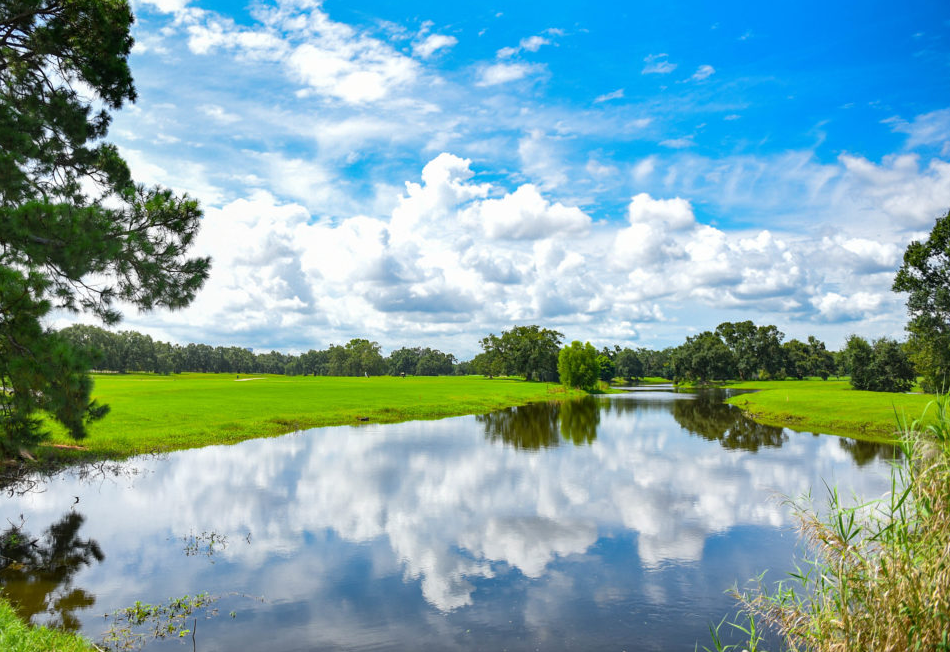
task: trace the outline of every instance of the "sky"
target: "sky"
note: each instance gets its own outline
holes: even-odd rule
[[[434,346],[465,359],[478,352],[479,338],[517,325],[538,324],[595,344],[663,348],[727,320],[774,324],[790,338],[814,334],[836,349],[850,333],[904,338],[905,298],[889,289],[905,248],[950,209],[950,4],[942,1],[749,3],[743,2],[538,2],[478,3],[278,0],[248,4],[194,0],[136,0],[132,66],[138,101],[115,113],[110,135],[141,184],[160,184],[200,199],[205,217],[193,254],[213,256],[211,277],[192,305],[182,312],[126,310],[121,329],[137,329],[159,339],[299,352],[366,336],[388,351],[404,346]]]

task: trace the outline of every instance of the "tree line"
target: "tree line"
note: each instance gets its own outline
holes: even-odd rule
[[[192,343],[180,345],[153,339],[148,335],[133,331],[112,332],[95,326],[78,324],[59,330],[59,336],[89,357],[92,370],[103,372],[147,372],[165,374],[188,372],[254,374],[262,373],[292,375],[339,376],[419,375],[423,376],[450,375],[467,372],[467,367],[459,364],[454,355],[427,347],[399,348],[384,358],[379,343],[355,337],[344,345],[332,345],[324,350],[310,350],[297,356],[273,350],[265,353],[255,353],[250,349],[234,346],[214,346]]]

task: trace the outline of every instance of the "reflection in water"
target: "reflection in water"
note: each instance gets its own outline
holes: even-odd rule
[[[708,391],[697,394],[693,400],[681,400],[673,402],[672,413],[677,423],[685,429],[710,441],[717,441],[726,449],[756,452],[763,447],[780,447],[789,439],[783,428],[760,424],[745,416],[738,408],[724,403],[719,392]]]
[[[875,442],[845,438],[842,438],[838,441],[841,448],[848,452],[856,464],[863,467],[876,460],[886,461],[890,461],[902,459],[903,455],[898,447],[893,444]]]
[[[135,460],[144,471],[129,484],[106,482],[96,487],[65,476],[49,482],[45,492],[0,501],[0,521],[25,513],[36,531],[61,520],[64,509],[79,495],[86,519],[82,532],[108,546],[109,559],[86,565],[71,579],[96,596],[96,610],[110,611],[140,600],[153,604],[195,592],[260,594],[267,602],[234,605],[238,617],[199,622],[203,652],[255,649],[283,652],[302,650],[507,649],[511,650],[688,649],[708,640],[707,622],[720,618],[735,605],[723,591],[769,568],[777,580],[789,567],[796,541],[787,513],[771,496],[822,492],[822,479],[834,480],[844,495],[879,496],[886,488],[886,465],[874,460],[859,469],[835,438],[787,432],[787,441],[759,430],[754,436],[735,424],[736,414],[693,395],[654,391],[639,396],[611,395],[567,405],[531,406],[480,417],[318,429],[290,436],[177,452],[162,460]],[[213,531],[215,563],[182,553],[182,539]],[[100,634],[103,621],[89,611],[75,611],[87,636]],[[702,418],[700,405],[720,416]],[[742,442],[747,446],[723,447],[723,440]],[[692,437],[687,427],[707,434]]]
[[[597,427],[600,421],[601,404],[591,396],[580,399],[558,403],[539,403],[505,409],[497,412],[476,416],[477,420],[484,425],[486,437],[493,442],[501,441],[520,450],[536,450],[558,446],[563,438],[579,446],[591,444],[597,438]]]
[[[91,607],[97,601],[94,595],[81,588],[72,586],[73,578],[82,567],[103,561],[104,556],[98,543],[94,539],[80,540],[78,533],[85,520],[83,515],[70,511],[48,527],[42,540],[35,538],[21,527],[12,526],[0,535],[0,585],[20,616],[27,621],[40,614],[49,614],[51,618],[47,624],[71,631],[79,630],[80,622],[74,612]]]

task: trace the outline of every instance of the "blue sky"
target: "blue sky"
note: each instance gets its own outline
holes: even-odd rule
[[[157,0],[134,3],[136,48],[131,61],[140,99],[116,115],[111,133],[139,181],[166,185],[201,199],[207,217],[196,251],[214,256],[213,276],[192,307],[177,313],[128,314],[124,325],[170,340],[306,351],[365,335],[389,349],[416,344],[434,345],[466,358],[477,351],[478,338],[517,324],[538,323],[595,343],[664,347],[728,319],[777,324],[790,338],[816,334],[837,348],[847,334],[903,336],[904,306],[889,287],[904,248],[950,208],[950,6],[943,2],[879,3],[570,3],[285,2],[239,3]]]

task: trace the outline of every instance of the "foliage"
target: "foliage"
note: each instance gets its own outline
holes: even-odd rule
[[[624,348],[615,356],[616,374],[624,379],[634,380],[644,376],[644,365],[637,353],[630,348]]]
[[[595,388],[600,374],[600,366],[596,349],[587,341],[584,345],[575,340],[570,345],[563,348],[559,353],[557,366],[562,385],[589,391]]]
[[[389,374],[395,376],[400,374],[433,376],[442,375],[450,375],[454,372],[456,364],[455,357],[451,354],[445,354],[438,350],[425,347],[404,348],[393,350],[387,360],[387,369]]]
[[[0,597],[0,648],[6,652],[48,652],[52,650],[59,652],[92,652],[95,648],[80,636],[43,626],[35,627],[29,625],[19,617],[14,609],[5,598]]]
[[[927,240],[911,242],[904,254],[903,263],[894,280],[893,291],[908,292],[907,307],[910,318],[907,328],[911,335],[910,343],[915,364],[924,377],[923,386],[927,392],[945,391],[950,385],[950,210],[945,216],[938,218]]]
[[[711,380],[724,380],[734,376],[736,366],[735,357],[732,352],[716,334],[707,331],[696,336],[688,337],[683,345],[674,350],[671,359],[674,380],[698,381],[703,382]]]
[[[597,356],[598,369],[598,379],[608,383],[615,377],[616,369],[614,362],[609,355],[601,354]]]
[[[473,360],[476,370],[484,375],[517,375],[529,380],[553,382],[558,380],[558,356],[563,335],[559,332],[543,328],[536,325],[516,326],[502,333],[500,337],[491,334],[481,340],[483,352]]]
[[[906,392],[912,387],[916,379],[916,374],[907,355],[896,341],[886,338],[879,338],[871,345],[862,337],[852,334],[847,341],[844,353],[851,376],[850,381],[855,389],[884,392]]]
[[[784,334],[773,325],[757,327],[749,320],[735,323],[725,322],[717,326],[716,333],[723,341],[733,355],[737,378],[741,380],[756,378],[765,379],[783,376],[784,360],[781,344]]]
[[[7,455],[46,436],[34,414],[44,409],[78,438],[85,436],[87,423],[105,415],[105,410],[91,402],[86,357],[72,349],[64,339],[40,327],[52,307],[90,312],[110,324],[121,319],[114,302],[123,301],[145,310],[156,307],[179,308],[189,304],[208,275],[209,259],[184,257],[198,230],[201,214],[196,202],[159,188],[135,187],[117,149],[104,141],[110,121],[108,111],[136,98],[127,60],[132,45],[130,8],[123,0],[1,0],[0,9],[0,291],[0,439]]]
[[[920,421],[899,420],[902,450],[908,462],[893,466],[890,496],[864,505],[846,506],[833,488],[830,492],[827,516],[822,518],[806,503],[793,504],[810,553],[792,578],[771,588],[759,581],[752,590],[736,595],[751,618],[781,634],[789,650],[835,651],[840,650],[950,650],[950,557],[946,554],[950,547],[950,395],[936,403],[935,421],[925,428]],[[757,635],[751,632],[750,645],[755,648]]]

